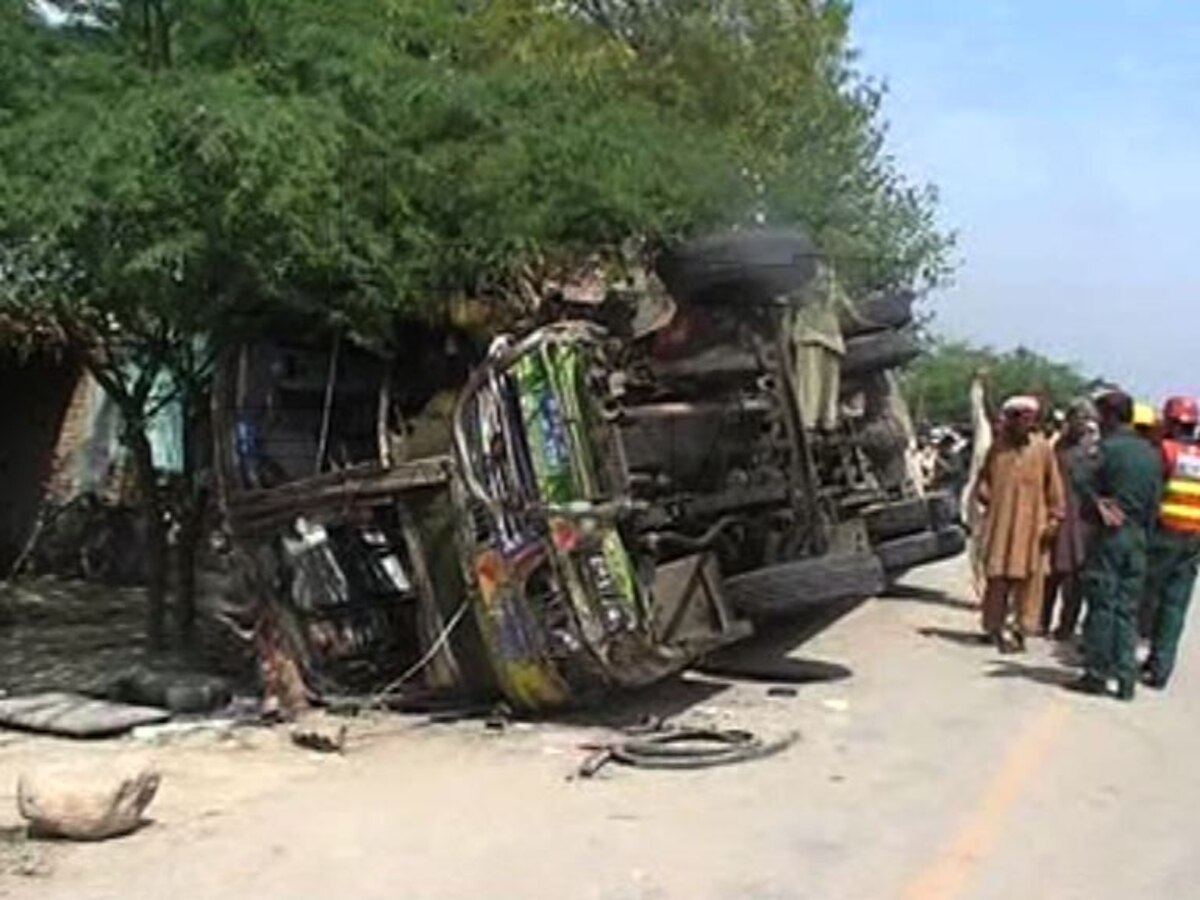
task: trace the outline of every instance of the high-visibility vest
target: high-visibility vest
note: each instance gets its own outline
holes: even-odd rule
[[[1163,441],[1162,448],[1166,478],[1164,494],[1159,517],[1160,525],[1166,530],[1179,533],[1200,535],[1200,446],[1168,439]]]

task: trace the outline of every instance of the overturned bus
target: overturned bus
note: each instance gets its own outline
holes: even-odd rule
[[[659,266],[674,303],[673,330],[638,328],[604,304],[582,307],[524,334],[496,338],[484,358],[471,360],[447,335],[411,328],[390,356],[341,340],[297,336],[243,345],[225,359],[215,392],[217,469],[244,606],[270,673],[293,670],[308,694],[422,698],[432,695],[502,696],[520,710],[541,710],[593,701],[611,690],[640,687],[685,668],[707,653],[815,604],[872,596],[896,573],[961,551],[964,539],[948,497],[923,496],[904,465],[910,432],[893,371],[913,358],[910,293],[874,294],[844,316],[838,422],[815,428],[805,421],[792,346],[795,310],[815,272],[811,247],[802,233],[761,231],[718,236],[680,247]]]

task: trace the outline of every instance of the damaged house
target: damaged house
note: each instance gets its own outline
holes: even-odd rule
[[[1,488],[3,517],[0,558],[4,571],[51,575],[125,585],[144,582],[144,540],[139,523],[137,489],[127,452],[121,441],[121,417],[118,408],[86,370],[68,358],[46,352],[27,357],[10,354],[0,362],[0,381],[10,381],[9,402],[1,414],[9,424],[0,454],[4,475]],[[184,429],[178,404],[165,403],[153,418],[149,432],[155,469],[166,480],[182,472]]]

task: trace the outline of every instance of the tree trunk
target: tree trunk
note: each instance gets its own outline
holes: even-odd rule
[[[195,626],[197,615],[197,572],[198,544],[201,538],[206,510],[206,498],[197,483],[194,457],[189,449],[185,449],[185,458],[182,490],[183,494],[178,505],[179,529],[177,539],[176,574],[177,578],[176,597],[177,624],[181,646],[189,651],[195,648]],[[191,442],[185,438],[185,445]]]
[[[196,570],[197,544],[204,519],[204,499],[200,494],[196,473],[196,404],[185,390],[180,399],[181,413],[184,420],[184,472],[182,476],[181,494],[176,505],[175,513],[179,521],[178,543],[175,548],[175,610],[178,621],[180,646],[191,651],[196,645]]]
[[[147,638],[150,649],[156,653],[165,649],[166,604],[168,581],[168,543],[163,504],[158,488],[151,447],[143,422],[135,424],[126,420],[126,440],[132,453],[140,490],[147,537],[147,567],[148,577],[147,592]]]
[[[177,546],[177,570],[176,607],[180,645],[189,651],[195,648],[196,596],[196,584],[197,544],[200,532],[199,524],[203,513],[193,491],[184,502]]]

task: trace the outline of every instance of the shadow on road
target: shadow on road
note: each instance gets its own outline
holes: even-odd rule
[[[881,600],[888,601],[909,600],[927,604],[972,611],[978,610],[980,606],[975,602],[961,597],[957,597],[940,590],[905,584],[898,584],[889,588],[887,593]]]
[[[804,617],[761,626],[755,636],[746,641],[713,653],[701,661],[695,668],[705,674],[733,680],[794,684],[815,683],[839,680],[851,677],[852,671],[840,663],[792,657],[793,652],[859,606],[864,601],[856,600],[816,608]]]
[[[847,667],[835,662],[792,657],[793,652],[859,606],[863,601],[849,601],[815,608],[804,616],[763,626],[748,640],[709,655],[690,672],[633,694],[615,696],[601,707],[571,715],[568,720],[578,723],[618,728],[626,728],[657,720],[666,720],[684,713],[728,689],[734,681],[773,684],[801,685],[849,678],[854,673]]]
[[[988,678],[1021,678],[1040,684],[1058,687],[1064,687],[1077,679],[1077,674],[1072,670],[1053,666],[1035,665],[1026,664],[1013,661],[998,661],[992,670],[987,673]]]
[[[989,647],[991,643],[987,637],[979,631],[955,629],[928,626],[917,629],[918,633],[924,637],[934,638],[963,646],[978,647]]]
[[[778,658],[739,653],[706,660],[696,667],[697,671],[705,675],[728,679],[780,684],[796,684],[819,683],[843,680],[852,676],[852,670],[842,664],[814,659]]]
[[[579,725],[626,729],[669,720],[707,702],[730,686],[728,682],[702,678],[685,674],[635,692],[615,694],[600,706],[580,710],[562,717],[564,721]]]
[[[800,617],[760,624],[751,638],[732,646],[709,655],[708,660],[716,662],[739,659],[786,659],[790,653],[834,624],[866,601],[853,600],[819,606]]]
[[[1056,642],[1052,649],[1052,653],[1055,659],[1064,666],[1075,667],[1079,667],[1083,665],[1084,657],[1082,649],[1079,645],[1073,642]]]

